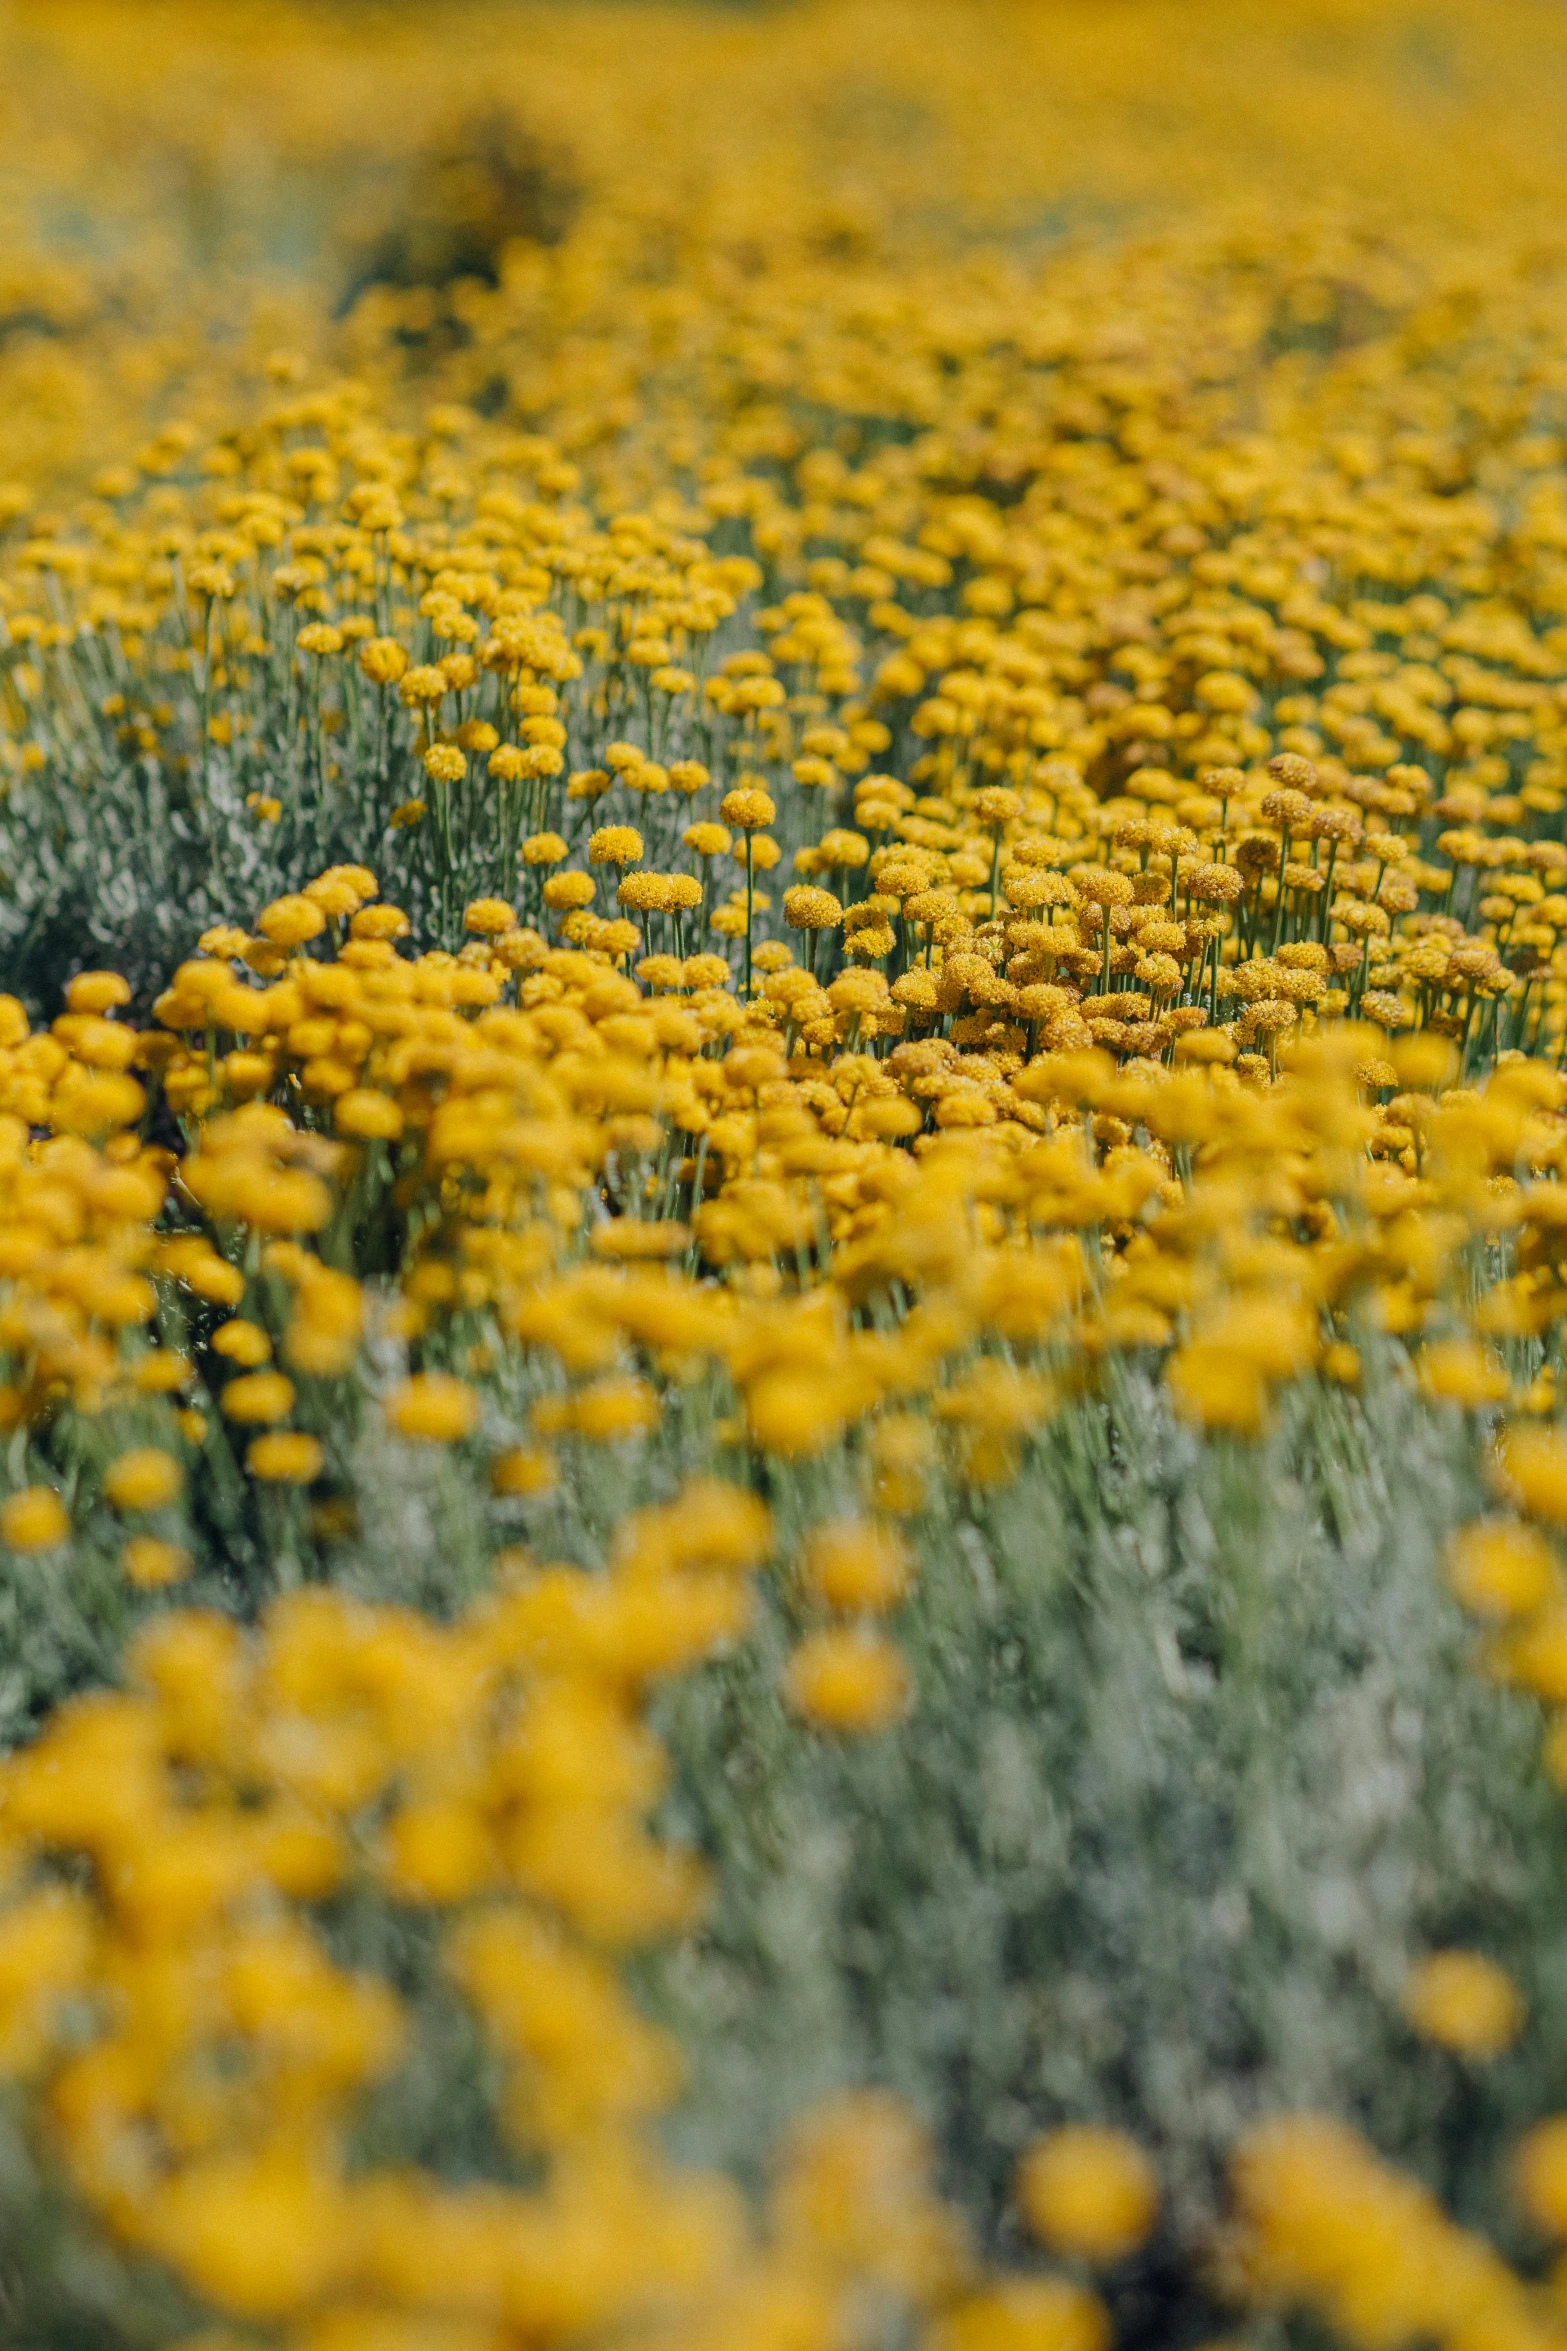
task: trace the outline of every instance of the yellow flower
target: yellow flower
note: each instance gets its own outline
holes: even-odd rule
[[[428,747],[423,756],[424,771],[434,783],[449,786],[461,782],[467,774],[467,761],[462,751],[452,744],[437,743]]]
[[[1175,1410],[1184,1418],[1208,1429],[1223,1429],[1247,1436],[1259,1432],[1267,1411],[1267,1391],[1255,1368],[1221,1345],[1194,1342],[1180,1349],[1170,1360],[1166,1376]]]
[[[0,1507],[0,1540],[11,1550],[25,1553],[50,1549],[64,1541],[70,1530],[70,1518],[58,1493],[50,1487],[31,1486],[11,1495]]]
[[[266,938],[282,948],[297,946],[320,934],[325,927],[326,917],[314,902],[300,893],[276,899],[260,911],[256,925]]]
[[[1421,1386],[1428,1395],[1475,1410],[1504,1399],[1511,1384],[1505,1367],[1497,1356],[1474,1341],[1455,1339],[1432,1342],[1422,1349],[1416,1365]]]
[[[254,1369],[269,1361],[272,1350],[270,1337],[260,1325],[245,1319],[235,1318],[221,1325],[212,1335],[211,1344],[214,1350],[227,1359],[248,1369]]]
[[[1449,1583],[1463,1605],[1478,1614],[1494,1617],[1531,1615],[1545,1604],[1555,1585],[1555,1558],[1550,1545],[1538,1531],[1514,1520],[1493,1519],[1474,1522],[1453,1538],[1448,1547],[1446,1564]]]
[[[72,1013],[103,1015],[129,1002],[132,993],[128,982],[120,975],[111,971],[91,971],[78,974],[68,982],[65,992],[67,1004]]]
[[[379,685],[398,684],[408,668],[407,653],[396,640],[388,637],[371,637],[360,644],[357,657],[361,671],[370,682]]]
[[[1553,1429],[1525,1427],[1509,1429],[1498,1448],[1492,1471],[1492,1483],[1508,1498],[1527,1511],[1557,1525],[1567,1526],[1567,1436]]]
[[[509,903],[498,898],[482,898],[469,903],[464,914],[464,927],[468,932],[483,937],[492,937],[512,928],[516,921],[515,911]]]
[[[643,835],[631,826],[617,825],[600,828],[592,834],[588,847],[589,862],[593,864],[610,864],[621,867],[637,862],[644,854]]]
[[[128,1582],[138,1589],[147,1590],[161,1589],[185,1579],[192,1571],[193,1561],[189,1552],[178,1545],[149,1535],[141,1535],[128,1539],[120,1554],[120,1568]]]
[[[402,1435],[423,1442],[450,1444],[470,1433],[478,1425],[480,1400],[472,1389],[451,1375],[434,1372],[415,1375],[388,1396],[384,1407],[388,1424]]]
[[[623,1440],[657,1426],[660,1415],[659,1401],[653,1389],[641,1381],[617,1379],[603,1381],[580,1391],[572,1403],[571,1420],[578,1433],[595,1442],[610,1443]]]
[[[686,828],[682,837],[684,846],[694,855],[705,860],[727,854],[732,846],[732,836],[727,827],[708,821],[698,821]]]
[[[1417,2033],[1456,2054],[1481,2062],[1498,2056],[1516,2039],[1524,2023],[1523,2002],[1509,1977],[1495,1964],[1473,1951],[1452,1950],[1431,1954],[1412,1971],[1402,1995],[1405,2012]]]
[[[491,1473],[491,1483],[497,1495],[528,1496],[550,1491],[556,1483],[557,1473],[553,1456],[544,1449],[535,1447],[518,1447],[500,1456],[494,1464]]]
[[[257,1371],[228,1382],[222,1390],[220,1400],[222,1410],[228,1417],[244,1423],[263,1423],[284,1419],[293,1406],[295,1392],[293,1383],[282,1373]]]
[[[777,812],[775,802],[766,791],[756,787],[742,787],[729,792],[721,803],[720,814],[724,824],[749,833],[774,822]]]
[[[1567,2116],[1555,2115],[1535,2125],[1518,2145],[1513,2158],[1513,2176],[1521,2201],[1534,2224],[1554,2238],[1567,2238]]]
[[[1025,2154],[1018,2172],[1017,2191],[1018,2206],[1029,2228],[1052,2251],[1093,2262],[1117,2262],[1142,2244],[1154,2226],[1158,2207],[1158,2191],[1153,2169],[1137,2144],[1119,2131],[1083,2125],[1060,2128],[1040,2140]]]
[[[171,1455],[157,1448],[142,1447],[120,1455],[106,1470],[103,1481],[106,1498],[119,1510],[133,1512],[150,1511],[164,1507],[176,1500],[184,1485],[183,1471]]]
[[[523,862],[530,867],[543,867],[563,862],[568,854],[568,844],[559,834],[552,832],[541,832],[529,836],[523,841],[520,854]]]
[[[351,2237],[343,2191],[330,2174],[313,2169],[305,2152],[280,2148],[210,2156],[173,2173],[150,2198],[143,2223],[147,2242],[163,2254],[186,2284],[219,2310],[247,2320],[279,2319],[312,2305],[346,2271]]]
[[[404,1114],[392,1097],[373,1088],[353,1087],[337,1097],[333,1104],[333,1122],[338,1131],[357,1140],[396,1141],[404,1130]]]
[[[956,2304],[936,2321],[929,2338],[933,2351],[1110,2351],[1112,2335],[1108,2313],[1098,2299],[1082,2287],[1055,2279],[1016,2278]]]
[[[784,891],[783,908],[785,920],[792,928],[814,930],[841,926],[844,910],[842,904],[830,891],[810,885],[796,885]]]
[[[791,1654],[785,1675],[788,1699],[803,1716],[824,1729],[867,1734],[886,1727],[903,1717],[911,1703],[912,1687],[906,1663],[897,1645],[880,1636],[846,1628],[823,1630],[804,1639]]]
[[[897,1606],[908,1590],[914,1566],[907,1544],[894,1530],[868,1522],[841,1520],[816,1528],[806,1541],[802,1574],[808,1592],[828,1606],[843,1611],[881,1612]]]
[[[323,1450],[318,1440],[305,1433],[293,1431],[272,1431],[251,1441],[246,1452],[246,1465],[252,1474],[267,1483],[309,1484],[319,1475],[323,1464]]]

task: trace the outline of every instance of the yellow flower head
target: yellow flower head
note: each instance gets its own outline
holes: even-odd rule
[[[791,1703],[807,1720],[826,1730],[857,1734],[877,1732],[902,1718],[911,1703],[912,1687],[906,1663],[898,1646],[883,1637],[849,1629],[827,1629],[807,1637],[794,1651],[787,1666],[786,1685]]]
[[[478,1421],[481,1402],[472,1388],[451,1375],[434,1372],[415,1375],[388,1396],[385,1407],[387,1423],[400,1434],[422,1442],[450,1444],[472,1432]]]
[[[104,1495],[118,1509],[129,1513],[161,1509],[178,1498],[184,1483],[183,1471],[172,1456],[158,1448],[144,1447],[125,1452],[109,1465],[104,1477]]]
[[[1517,2037],[1524,2023],[1524,2007],[1518,1991],[1503,1970],[1482,1955],[1470,1951],[1452,1950],[1432,1954],[1414,1968],[1404,1989],[1403,2004],[1410,2022],[1418,2034],[1459,2056],[1482,2062],[1500,2055]]]
[[[1037,2142],[1023,2157],[1017,2180],[1017,2205],[1030,2230],[1053,2252],[1093,2262],[1117,2262],[1142,2244],[1152,2230],[1158,2210],[1158,2188],[1151,2164],[1135,2142],[1118,2131],[1083,2124],[1058,2129]]]
[[[0,1541],[11,1550],[25,1553],[51,1549],[65,1540],[70,1530],[70,1519],[61,1498],[53,1488],[32,1485],[11,1495],[0,1507]]]

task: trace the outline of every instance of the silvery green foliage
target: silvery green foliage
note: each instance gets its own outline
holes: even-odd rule
[[[145,1008],[211,924],[251,925],[260,907],[337,863],[368,862],[425,945],[461,946],[464,904],[497,891],[512,900],[541,877],[517,866],[525,831],[558,826],[580,864],[595,824],[633,820],[644,833],[651,866],[681,862],[681,829],[717,802],[717,785],[694,804],[675,791],[648,802],[616,786],[604,799],[567,801],[564,778],[503,796],[476,761],[443,803],[444,819],[398,830],[390,819],[409,800],[438,797],[423,773],[414,723],[393,689],[371,686],[348,651],[326,663],[296,650],[297,629],[310,615],[269,600],[266,561],[259,555],[251,618],[254,650],[228,675],[204,635],[198,599],[178,599],[153,648],[131,664],[114,632],[80,624],[64,643],[40,649],[0,641],[0,665],[39,671],[24,698],[29,764],[0,790],[0,982],[50,1014],[68,974],[101,963],[122,972]],[[567,768],[594,767],[611,740],[631,739],[664,761],[693,757],[718,766],[726,723],[703,704],[654,716],[625,700],[624,678],[591,661],[564,706]],[[488,676],[453,702],[454,719],[482,716],[509,730],[508,680]],[[414,664],[443,652],[426,620],[382,598],[379,625],[395,628]],[[151,680],[163,695],[154,748],[126,747],[121,708],[144,710]],[[809,796],[796,794],[777,831],[787,854],[807,837]],[[748,640],[748,619],[738,615],[713,634],[711,659]],[[586,611],[567,583],[559,592],[568,626]],[[226,743],[211,739],[213,716],[242,719]],[[758,916],[758,936],[782,930],[776,913]],[[258,818],[256,799],[277,803],[276,820]]]
[[[922,1580],[897,1629],[917,1672],[918,1706],[905,1727],[860,1742],[818,1737],[790,1720],[776,1696],[791,1611],[785,1598],[748,1651],[672,1694],[664,1723],[681,1763],[676,1819],[712,1850],[718,1893],[708,1926],[655,1972],[654,1992],[694,2054],[679,2145],[754,2174],[788,2112],[826,2087],[870,2080],[895,2086],[933,2126],[946,2189],[966,2205],[989,2246],[1022,2255],[1008,2190],[1019,2149],[1052,2123],[1091,2118],[1131,2129],[1155,2157],[1168,2200],[1164,2235],[1115,2285],[1122,2342],[1176,2345],[1217,2329],[1222,2314],[1191,2301],[1193,2267],[1224,2208],[1223,2163],[1239,2132],[1266,2112],[1315,2107],[1356,2120],[1383,2153],[1428,2180],[1460,2218],[1527,2255],[1501,2179],[1509,2138],[1567,2093],[1567,1810],[1539,1773],[1537,1709],[1476,1674],[1473,1637],[1440,1582],[1442,1542],[1483,1501],[1472,1440],[1460,1416],[1423,1405],[1380,1377],[1366,1405],[1303,1389],[1271,1442],[1254,1449],[1183,1432],[1150,1382],[1128,1374],[1109,1408],[1075,1406],[1045,1435],[1017,1484],[968,1508],[949,1496],[919,1528]],[[1517,2050],[1475,2070],[1415,2041],[1398,2001],[1412,1959],[1453,1942],[1494,1955],[1526,1990],[1531,2021]]]
[[[1475,1671],[1476,1637],[1443,1591],[1442,1544],[1485,1501],[1473,1423],[1418,1400],[1373,1360],[1365,1403],[1303,1385],[1263,1445],[1194,1437],[1137,1370],[1055,1418],[1010,1487],[978,1495],[939,1475],[914,1534],[922,1577],[895,1627],[915,1669],[919,1704],[902,1729],[862,1741],[816,1736],[780,1703],[784,1659],[806,1616],[793,1576],[803,1532],[860,1492],[852,1444],[811,1465],[727,1473],[765,1477],[779,1536],[755,1631],[736,1653],[663,1693],[656,1711],[677,1767],[663,1828],[711,1858],[717,1898],[703,1929],[640,1966],[641,1995],[687,2045],[691,2090],[670,2128],[676,2151],[762,2185],[782,2130],[810,2100],[843,2083],[890,2083],[930,2122],[945,2189],[967,2206],[988,2254],[1031,2261],[1007,2202],[1018,2151],[1060,2119],[1103,2119],[1131,2129],[1154,2155],[1168,2203],[1159,2241],[1107,2282],[1122,2347],[1179,2351],[1227,2325],[1202,2284],[1235,2137],[1259,2114],[1311,2106],[1345,2115],[1517,2259],[1532,2257],[1503,2189],[1504,2152],[1518,2130],[1567,2097],[1567,1811],[1538,1768],[1538,1710]],[[370,1391],[398,1377],[402,1356],[373,1315],[362,1408],[338,1401],[321,1425],[360,1513],[329,1543],[296,1498],[268,1526],[226,1521],[221,1455],[192,1482],[209,1567],[173,1597],[249,1614],[283,1583],[324,1576],[359,1596],[446,1610],[483,1591],[498,1549],[524,1538],[537,1556],[602,1561],[616,1523],[712,1463],[712,1425],[735,1405],[720,1379],[681,1396],[655,1440],[564,1457],[557,1491],[529,1504],[497,1503],[460,1447],[418,1476],[383,1435]],[[384,1973],[413,2011],[407,2064],[363,2104],[356,2147],[374,2162],[416,2160],[452,2177],[503,2176],[516,2161],[494,2134],[493,2068],[440,1967],[438,1923],[361,1890],[323,1906],[317,1924],[340,1961]],[[165,2286],[111,2259],[10,2136],[0,2139],[0,2342],[49,2351],[160,2342]],[[63,1589],[16,1562],[13,1735],[68,1687],[110,1675],[134,1621],[162,1603],[114,1593],[113,1529],[92,1524]],[[1402,2021],[1398,1995],[1412,1957],[1450,1942],[1485,1950],[1512,1971],[1530,2001],[1519,2048],[1479,2071],[1419,2045]],[[559,1377],[542,1357],[502,1353],[483,1455]],[[105,1439],[89,1422],[56,1431],[57,1466],[87,1478]],[[1293,2323],[1262,2343],[1316,2340]]]
[[[0,2339],[9,2351],[154,2351],[190,2332],[198,2318],[166,2277],[150,2266],[121,2260],[72,2206],[19,2128],[18,2100],[0,2097]]]
[[[101,703],[118,694],[145,695],[146,678],[127,664],[114,635],[82,628],[68,644],[45,652],[42,687],[29,697],[30,743],[43,763],[13,779],[0,803],[0,966],[12,991],[49,1008],[64,975],[85,964],[107,963],[124,972],[141,1002],[148,1001],[210,923],[251,921],[258,907],[333,863],[363,858],[367,842],[381,843],[391,805],[417,785],[417,763],[404,744],[393,749],[382,711],[351,668],[342,740],[313,728],[287,610],[276,616],[272,650],[254,658],[252,688],[245,698],[258,724],[225,747],[206,740],[210,704],[200,628],[189,622],[194,651],[166,675],[166,719],[157,751],[127,751]],[[260,823],[245,803],[257,792],[278,799],[283,813],[276,823]]]

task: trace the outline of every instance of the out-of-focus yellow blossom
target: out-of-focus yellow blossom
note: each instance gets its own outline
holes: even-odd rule
[[[1065,2127],[1048,2135],[1026,2153],[1018,2174],[1017,2199],[1027,2226],[1053,2251],[1092,2261],[1116,2261],[1137,2248],[1151,2231],[1158,2210],[1158,2189],[1153,2169],[1140,2148],[1123,2134],[1087,2125]]]
[[[1499,2055],[1516,2037],[1523,2023],[1523,2002],[1507,1974],[1479,1953],[1456,1950],[1434,1953],[1419,1963],[1405,1986],[1402,2002],[1416,2032],[1459,2055],[1483,2061]]]

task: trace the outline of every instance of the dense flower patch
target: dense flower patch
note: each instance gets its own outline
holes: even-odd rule
[[[0,623],[0,2291],[18,2341],[249,2351],[1091,2350],[1315,2341],[1535,2351],[1567,2340],[1555,2244],[1567,2233],[1563,1326],[1567,1323],[1567,381],[1550,110],[1567,34],[1546,10],[1313,5],[1282,30],[1249,8],[1026,11],[856,5],[769,17],[484,10],[167,24],[207,82],[141,88],[101,11],[23,12],[12,83],[69,74],[107,176],[96,194],[73,129],[18,172]],[[1260,69],[1281,97],[1266,155],[1246,115]],[[99,249],[61,257],[70,207],[103,222]]]

